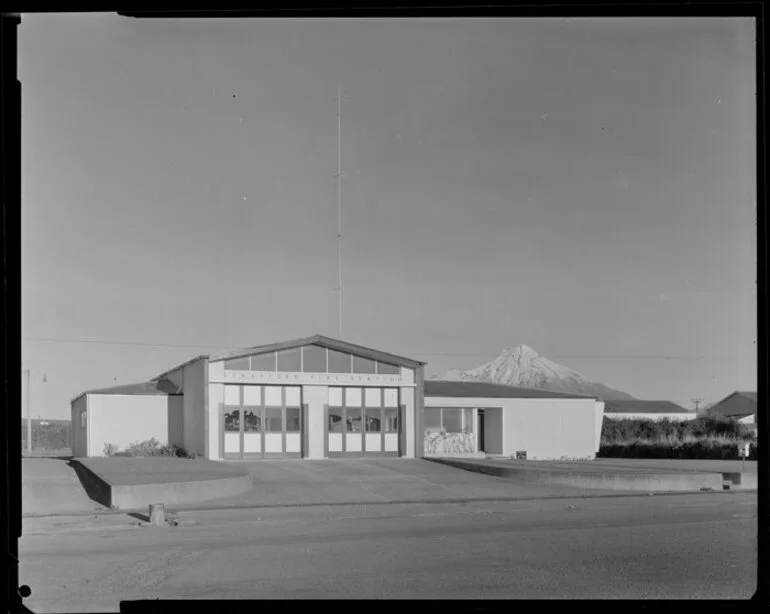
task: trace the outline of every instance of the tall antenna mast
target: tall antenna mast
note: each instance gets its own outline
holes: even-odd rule
[[[338,191],[338,279],[339,286],[338,288],[339,294],[339,336],[341,340],[343,336],[343,292],[342,269],[342,222],[341,215],[342,211],[341,198],[341,181],[342,177],[341,164],[341,94],[339,86],[338,88],[338,171],[337,175]]]

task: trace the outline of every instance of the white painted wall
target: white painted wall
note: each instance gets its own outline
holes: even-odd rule
[[[661,413],[657,414],[651,413],[619,413],[615,414],[610,412],[605,412],[604,416],[609,419],[640,419],[659,420],[667,418],[672,420],[681,421],[689,421],[694,419],[698,416],[695,412],[681,413]]]
[[[325,418],[324,411],[324,406],[328,404],[328,392],[329,388],[326,386],[306,386],[302,386],[302,403],[308,405],[308,424],[304,426],[308,429],[308,458],[313,459],[324,459],[324,422]]]
[[[504,454],[510,456],[519,451],[526,451],[528,460],[541,460],[594,458],[596,453],[595,434],[596,413],[594,399],[516,399],[506,401],[504,405]]]
[[[87,453],[87,429],[81,428],[80,417],[80,412],[87,409],[87,395],[84,395],[71,404],[71,425],[73,436],[72,450],[73,456],[79,458],[86,457]]]
[[[224,384],[213,381],[211,380],[221,379],[224,373],[224,361],[208,362],[208,376],[209,380],[208,389],[208,406],[207,410],[208,428],[208,458],[215,460],[222,460],[223,458],[220,446],[221,431],[223,427],[221,423],[220,414],[221,407],[224,402]]]
[[[206,443],[205,439],[206,429],[205,421],[208,413],[205,403],[205,387],[208,383],[205,370],[206,360],[201,359],[184,367],[183,382],[184,416],[184,426],[183,447],[188,451],[194,451],[201,455],[206,453]]]
[[[88,395],[88,456],[103,456],[105,444],[112,443],[122,450],[134,443],[148,440],[155,437],[161,445],[169,444],[169,414],[175,410],[166,395]],[[175,417],[170,422],[180,422]],[[177,412],[179,407],[178,402],[175,406]]]
[[[756,415],[751,415],[745,417],[738,420],[738,422],[742,424],[755,425],[756,423]]]

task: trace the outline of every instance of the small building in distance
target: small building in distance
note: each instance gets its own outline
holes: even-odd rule
[[[746,424],[752,424],[756,425],[756,419],[758,403],[757,398],[757,393],[749,391],[735,391],[706,410],[705,413],[713,415],[719,415],[734,418],[740,422]]]
[[[655,420],[668,419],[682,421],[691,420],[697,417],[697,413],[688,410],[670,401],[652,400],[606,400],[604,410],[604,416],[609,419],[644,419]]]

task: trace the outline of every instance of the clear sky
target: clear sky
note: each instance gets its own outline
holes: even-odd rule
[[[480,364],[523,342],[549,358],[639,398],[673,400],[691,409],[693,396],[715,401],[738,389],[756,389],[756,205],[754,21],[748,19],[136,20],[109,14],[24,15],[19,30],[22,89],[22,254],[23,368],[32,369],[32,416],[69,417],[69,400],[86,389],[145,380],[196,355],[322,333],[339,338],[337,279],[337,86],[342,88],[344,340],[427,361],[427,376]]]

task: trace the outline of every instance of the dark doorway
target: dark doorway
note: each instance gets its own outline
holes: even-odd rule
[[[479,452],[485,452],[485,415],[483,409],[478,409],[478,430]]]

